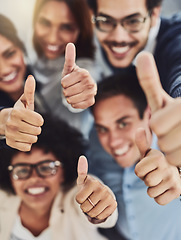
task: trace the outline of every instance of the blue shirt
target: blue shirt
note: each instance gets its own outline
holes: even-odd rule
[[[107,185],[112,189],[117,199],[119,215],[116,227],[118,231],[122,235],[127,239],[132,240],[177,240],[181,239],[180,232],[181,226],[181,222],[180,218],[181,214],[181,204],[179,198],[164,206],[158,204],[151,198],[147,194],[147,188],[142,180],[141,180],[135,175],[134,170],[135,166],[128,168],[122,168],[104,151],[99,143],[98,139],[94,133],[91,137],[94,142],[94,149],[90,149],[88,154],[89,166],[89,170],[92,174],[96,175]],[[154,135],[153,140],[152,148],[157,149],[156,138]]]

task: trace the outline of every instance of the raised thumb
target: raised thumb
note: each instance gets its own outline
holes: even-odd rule
[[[87,177],[88,169],[88,164],[87,160],[85,156],[80,156],[79,159],[77,169],[78,174],[77,183],[78,187],[82,187],[80,186],[83,185],[85,182]]]
[[[136,130],[135,141],[137,146],[140,152],[141,156],[141,158],[145,157],[146,153],[149,151],[150,147],[148,142],[146,133],[145,129],[141,128],[139,128]]]

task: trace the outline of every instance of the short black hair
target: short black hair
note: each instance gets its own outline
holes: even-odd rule
[[[142,120],[144,113],[144,112],[147,106],[147,101],[144,93],[139,83],[136,73],[135,67],[129,67],[121,73],[114,75],[111,76],[104,79],[98,83],[98,89],[97,94],[95,98],[95,104],[90,108],[92,113],[94,112],[94,108],[98,102],[111,97],[119,95],[123,95],[127,97],[131,100],[138,111],[139,115]]]
[[[21,49],[25,54],[25,51],[26,53],[25,48],[23,43],[18,36],[17,30],[16,29],[14,25],[10,19],[5,16],[1,14],[0,15],[0,35],[1,35],[10,41],[16,46]]]
[[[153,9],[154,8],[160,6],[161,6],[163,0],[146,0],[146,3],[148,11],[150,11],[150,13]],[[93,11],[96,16],[97,13],[97,0],[87,0],[89,6]]]
[[[88,146],[86,141],[83,138],[82,134],[77,130],[72,127],[70,127],[67,123],[62,120],[53,118],[53,117],[48,115],[44,115],[44,124],[42,127],[42,132],[39,136],[37,142],[33,144],[32,148],[36,148],[41,149],[46,153],[50,152],[54,154],[56,158],[62,162],[64,171],[64,182],[63,184],[64,190],[68,190],[74,184],[77,177],[77,165],[78,159],[80,155],[84,154],[85,150]],[[0,188],[10,193],[15,194],[14,190],[12,186],[9,172],[8,167],[11,163],[13,157],[21,151],[8,147],[10,148],[6,148],[0,149],[0,154],[1,158],[0,163]],[[31,152],[26,152],[26,154],[30,154]]]

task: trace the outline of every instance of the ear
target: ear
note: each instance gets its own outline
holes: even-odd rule
[[[158,18],[159,20],[161,10],[161,6],[153,8],[151,18],[151,27],[154,27],[156,25]]]

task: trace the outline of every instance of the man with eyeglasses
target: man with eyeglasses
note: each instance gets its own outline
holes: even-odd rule
[[[161,18],[160,20],[160,12],[162,0],[129,0],[131,1],[123,0],[117,0],[113,1],[109,0],[91,0],[89,2],[94,14],[93,18],[93,22],[95,25],[96,35],[102,51],[98,51],[97,56],[98,64],[102,67],[104,76],[117,72],[133,63],[135,58],[140,51],[145,50],[150,52],[154,55],[159,73],[162,85],[165,91],[173,97],[181,96],[181,47],[181,16],[177,15],[169,19]]]

